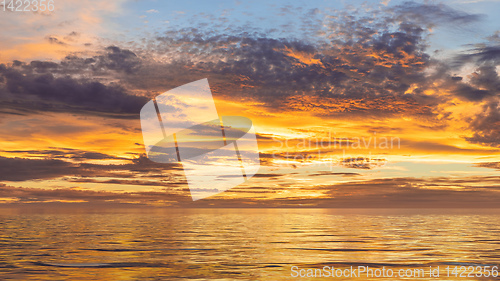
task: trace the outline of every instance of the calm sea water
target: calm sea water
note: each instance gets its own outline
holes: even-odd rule
[[[500,265],[500,210],[390,210],[284,209],[190,209],[156,210],[120,209],[101,211],[40,211],[26,213],[21,210],[3,210],[0,216],[0,280],[266,280],[343,280],[351,278],[293,278],[291,268],[295,266],[300,269],[332,267],[344,269],[363,265],[371,268],[406,269],[437,267],[442,271],[448,266]],[[442,274],[440,280],[470,280],[476,278],[444,278]],[[417,280],[437,280],[425,277]],[[387,280],[387,278],[371,278],[375,280]],[[369,280],[361,277],[356,280]]]

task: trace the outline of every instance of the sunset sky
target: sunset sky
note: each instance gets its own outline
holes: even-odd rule
[[[497,207],[500,196],[500,34],[499,1],[463,0],[439,2],[367,1],[213,1],[56,1],[54,12],[0,12],[0,205],[7,206],[25,204],[114,205],[124,203],[156,206],[195,207]],[[181,164],[160,164],[150,161],[146,156],[139,115],[141,108],[150,100],[165,91],[207,77],[220,116],[243,116],[252,120],[257,135],[261,164],[259,173],[242,185],[212,197],[192,202]],[[217,183],[207,182],[207,189],[213,189]]]

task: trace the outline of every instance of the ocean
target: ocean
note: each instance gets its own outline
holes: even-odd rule
[[[78,209],[30,210],[4,208],[0,216],[0,280],[352,280],[496,280],[494,268],[500,265],[500,210],[417,209],[176,209],[130,208],[82,210]]]

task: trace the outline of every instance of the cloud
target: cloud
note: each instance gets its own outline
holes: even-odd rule
[[[168,181],[160,181],[156,179],[155,181],[140,180],[128,179],[119,179],[101,180],[85,178],[81,178],[79,179],[70,179],[67,181],[74,183],[95,183],[105,185],[115,184],[120,185],[136,185],[140,186],[167,187],[186,187],[188,183],[184,180],[176,182]],[[170,179],[168,175],[162,176],[166,179]]]
[[[469,126],[474,132],[473,136],[465,138],[470,142],[496,147],[500,147],[500,101],[491,101],[483,106],[483,111],[472,119]]]
[[[137,75],[127,80],[131,86],[155,91],[170,88],[201,78],[208,77],[215,97],[237,101],[245,100],[261,103],[263,107],[279,112],[294,111],[304,111],[325,118],[343,116],[396,117],[405,116],[434,116],[440,114],[439,104],[445,102],[445,96],[424,94],[440,83],[448,87],[456,87],[457,95],[482,98],[491,94],[480,89],[471,95],[468,88],[476,86],[463,83],[458,85],[441,83],[441,79],[453,81],[453,76],[447,70],[436,75],[429,75],[428,70],[441,64],[426,53],[428,47],[429,25],[450,24],[454,27],[463,26],[480,21],[483,16],[457,10],[445,5],[420,4],[415,2],[407,2],[394,6],[353,12],[343,11],[311,13],[311,19],[301,18],[297,20],[309,34],[307,38],[293,37],[276,38],[251,29],[243,32],[235,27],[221,30],[216,26],[200,26],[195,28],[173,29],[154,39],[148,41],[149,51],[154,56],[162,58],[160,63],[146,61]],[[293,13],[291,7],[286,7],[281,13]]]
[[[0,157],[0,167],[2,167],[0,174],[0,181],[21,181],[37,179],[51,179],[74,173],[76,169],[75,165],[61,160],[49,159],[34,159],[12,158]]]
[[[18,13],[20,12],[2,13],[2,32],[0,36],[0,63],[15,59],[20,60],[29,58],[34,59],[61,59],[69,52],[89,50],[84,44],[97,42],[101,34],[114,31],[116,26],[114,22],[117,17],[125,15],[126,11],[123,6],[124,0],[110,1],[104,3],[94,0],[83,0],[79,1],[69,0],[55,4],[56,11]],[[80,33],[79,39],[75,37],[73,41],[64,40],[64,44],[60,44],[65,34]],[[46,38],[56,38],[57,41],[51,40]]]
[[[244,206],[261,207],[393,207],[493,207],[499,201],[500,179],[496,176],[469,176],[450,178],[445,177],[417,178],[408,177],[350,181],[327,185],[311,185],[297,186],[292,189],[285,184],[268,184],[264,186],[254,186],[246,184],[227,191],[217,196],[194,202],[190,200],[186,182],[173,180],[160,182],[156,182],[146,179],[154,179],[155,175],[151,177],[105,179],[111,176],[110,171],[140,171],[149,173],[152,169],[158,169],[158,165],[143,158],[136,159],[133,164],[117,165],[69,165],[59,160],[49,161],[45,160],[7,159],[0,158],[0,164],[12,166],[13,177],[20,175],[19,169],[33,172],[26,177],[47,176],[43,171],[43,166],[56,167],[60,170],[70,171],[78,175],[85,171],[93,178],[84,177],[80,178],[72,177],[67,181],[74,183],[87,183],[152,186],[157,187],[169,187],[161,191],[127,192],[93,191],[80,188],[57,188],[53,189],[13,187],[0,183],[0,198],[9,198],[19,203],[64,201],[103,202],[112,202],[142,204],[162,204],[166,206],[217,207],[240,207]],[[354,179],[359,173],[336,173],[322,172],[310,176],[327,176],[336,175]],[[262,174],[263,179],[276,180],[283,174]],[[487,166],[495,167],[495,163],[488,163]],[[165,171],[160,175],[165,178]],[[98,177],[107,177],[102,180]],[[311,192],[317,195],[310,196]]]
[[[93,68],[104,68],[119,71],[123,71],[129,74],[135,72],[140,66],[141,62],[135,53],[129,50],[125,50],[115,46],[110,46],[106,48],[106,54],[93,58],[96,62]]]
[[[365,169],[367,170],[382,166],[386,164],[388,160],[384,159],[368,158],[361,157],[358,157],[354,158],[347,158],[342,160],[341,163],[343,167],[359,169]]]
[[[483,167],[490,168],[500,170],[500,162],[487,162],[483,163],[478,163],[475,165],[479,167]]]
[[[494,206],[494,202],[499,199],[498,192],[500,188],[498,179],[484,178],[480,178],[458,181],[445,178],[431,178],[427,179],[409,178],[395,178],[391,179],[381,179],[362,182],[357,182],[345,183],[326,187],[328,196],[332,199],[325,199],[324,202],[320,202],[319,205],[324,207],[328,206],[347,207],[352,206],[377,207],[480,207]],[[467,184],[475,183],[480,185],[489,182],[493,185],[486,190],[475,188]],[[442,188],[449,185],[449,189]]]
[[[53,149],[41,150],[17,150],[3,151],[1,152],[12,154],[22,154],[29,155],[31,158],[36,157],[50,159],[66,159],[89,160],[114,160],[121,159],[123,160],[127,158],[113,156],[108,154],[92,151],[85,151],[76,149],[66,148],[51,148]]]
[[[191,201],[189,190],[167,190],[160,192],[128,192],[120,193],[116,192],[98,191],[87,190],[67,188],[53,189],[28,188],[8,186],[0,183],[0,198],[14,198],[16,203],[28,203],[43,202],[66,201],[89,202],[93,203],[98,202],[108,202],[146,204],[154,204],[161,203],[165,205],[176,204],[180,202]]]
[[[184,185],[185,181],[182,174],[178,174],[182,171],[182,167],[178,163],[168,164],[161,164],[155,163],[143,156],[133,159],[124,164],[99,164],[80,162],[83,159],[69,155],[65,157],[79,162],[74,162],[58,159],[14,158],[0,157],[0,181],[23,181],[43,179],[69,178],[73,181],[80,182],[94,182],[111,183],[94,179],[103,177],[110,178],[116,178],[111,181],[118,181],[139,176],[142,178],[148,178],[155,182],[149,182],[145,185],[169,186],[178,185]],[[91,156],[85,159],[101,158],[103,154],[87,153],[80,153],[78,157]],[[131,184],[141,184],[139,180]],[[50,152],[53,156],[57,152]],[[168,184],[164,181],[167,180]]]
[[[454,58],[454,62],[455,66],[460,66],[466,63],[473,63],[477,65],[500,65],[500,46],[477,45],[475,48],[469,50],[468,53],[458,55]]]
[[[107,48],[105,54],[85,59],[72,56],[59,63],[43,61],[32,61],[29,65],[15,60],[11,65],[0,64],[0,106],[10,108],[21,108],[28,111],[51,111],[82,112],[82,111],[113,115],[126,118],[130,115],[137,117],[142,107],[148,100],[147,98],[130,94],[121,86],[111,83],[103,83],[97,79],[83,78],[76,78],[87,70],[92,72],[113,71],[131,73],[140,65],[135,53],[112,46]],[[73,78],[70,74],[75,74]]]
[[[435,82],[424,71],[435,63],[426,52],[428,31],[425,25],[449,22],[466,24],[478,21],[481,16],[456,10],[444,5],[431,5],[406,2],[396,6],[382,8],[382,17],[377,9],[364,11],[360,17],[353,12],[311,12],[316,22],[322,17],[323,24],[307,27],[319,29],[307,40],[296,38],[272,38],[258,32],[242,31],[236,27],[220,30],[214,26],[201,26],[197,28],[172,29],[153,39],[145,39],[149,48],[132,51],[114,46],[107,47],[103,54],[90,57],[71,55],[62,60],[59,66],[47,65],[33,66],[33,70],[42,72],[97,75],[120,81],[120,85],[130,91],[149,93],[161,92],[201,78],[209,77],[214,96],[235,101],[248,100],[263,103],[262,107],[271,108],[277,111],[306,111],[324,118],[351,115],[385,117],[407,115],[434,116],[442,98],[423,94]],[[470,85],[462,83],[457,88],[457,94],[480,99],[491,94],[480,89],[471,94],[469,90]],[[126,90],[106,83],[105,91],[113,92]],[[138,108],[119,104],[128,108],[115,110],[129,112]],[[303,25],[309,24],[310,19],[300,18]],[[330,33],[323,33],[323,26],[327,27]],[[105,111],[96,105],[98,111]]]
[[[331,121],[348,120],[339,129],[347,129],[351,120],[362,120],[364,128],[352,128],[353,134],[384,126],[392,134],[406,134],[408,128],[394,129],[404,119],[425,133],[450,129],[446,122],[455,118],[473,132],[464,139],[472,143],[499,147],[498,125],[499,119],[498,99],[497,46],[478,46],[452,61],[439,60],[428,54],[430,28],[436,25],[461,28],[479,21],[482,16],[453,9],[448,6],[406,2],[395,6],[337,11],[302,10],[286,7],[281,13],[304,13],[294,18],[299,28],[293,29],[284,36],[272,36],[280,33],[241,26],[205,26],[170,30],[154,38],[146,38],[139,44],[117,43],[90,54],[86,52],[72,52],[58,61],[39,59],[12,62],[0,65],[0,112],[11,114],[12,121],[19,114],[28,115],[61,112],[88,119],[90,114],[110,118],[137,118],[141,107],[155,94],[208,76],[215,99],[239,108],[244,113],[260,114],[267,121],[274,117],[280,120],[280,128],[297,126],[288,117],[304,118],[315,117],[314,122],[323,122],[331,127],[340,124]],[[219,197],[193,204],[200,206],[295,206],[302,204],[309,206],[439,206],[439,200],[447,200],[448,206],[492,204],[498,183],[490,179],[471,179],[476,188],[466,182],[439,179],[425,180],[409,178],[360,181],[357,173],[317,173],[305,178],[314,182],[320,176],[338,175],[354,181],[333,185],[322,186],[303,184],[292,191],[285,175],[276,172],[255,175],[256,180],[267,181],[271,186],[244,187],[225,192],[225,203]],[[92,151],[57,148],[13,150],[12,145],[6,153],[21,154],[24,158],[0,157],[0,167],[9,167],[0,171],[0,180],[15,182],[56,179],[65,183],[95,186],[122,185],[126,186],[167,187],[185,192],[186,183],[180,165],[163,165],[151,162],[143,156],[133,160],[125,159],[126,152],[113,156],[109,151]],[[117,200],[121,202],[154,202],[176,198],[162,193],[141,193],[119,194],[45,189],[41,190],[4,188],[4,196],[10,191],[24,202],[50,200]],[[50,130],[30,131],[28,124],[35,127],[49,118],[31,119],[23,115],[23,122],[2,122],[9,131],[6,135],[43,140],[53,147],[52,141],[64,134],[70,139],[77,130],[82,135],[93,135],[82,127],[66,126],[65,119],[51,126]],[[404,145],[426,152],[471,154],[477,151],[466,146],[442,144],[432,134],[433,142],[425,141],[426,136],[413,136]],[[52,49],[67,48],[86,36],[80,28],[44,34],[44,43]],[[369,170],[384,164],[386,160],[357,157],[339,160],[342,167]],[[94,142],[96,147],[114,137],[140,142],[139,123],[133,120],[122,131]],[[455,103],[485,109],[479,115],[472,111],[457,117],[446,107]],[[471,75],[456,74],[456,69],[466,64],[476,65]],[[84,21],[98,25],[102,19],[87,17]],[[295,152],[290,155],[311,155],[315,151]],[[250,199],[242,199],[239,194],[258,195]],[[264,161],[271,159],[270,154],[262,153]],[[299,33],[299,29],[308,36],[289,36]],[[111,164],[104,161],[119,160],[121,164]]]
[[[344,182],[332,185],[304,186],[293,189],[293,194],[288,187],[238,187],[222,194],[218,197],[213,197],[198,201],[194,205],[198,207],[240,207],[244,206],[259,207],[283,207],[306,208],[311,207],[332,208],[479,208],[494,208],[498,205],[500,185],[500,179],[493,177],[464,177],[456,179],[451,179],[442,177],[428,178],[418,178],[406,177]],[[241,196],[228,197],[229,194],[240,194]],[[314,192],[315,196],[308,196],[309,192]]]
[[[53,44],[66,45],[66,43],[57,38],[52,36],[48,36],[47,39],[49,42]]]
[[[461,79],[454,79],[455,81],[454,86],[451,87],[456,95],[467,100],[476,102],[494,98],[500,98],[500,78],[498,75],[497,66],[500,65],[500,47],[496,46],[485,46],[481,47],[477,47],[473,53],[461,54],[455,57],[453,61],[449,64],[455,69],[463,66],[468,63],[475,66],[474,72],[469,75],[466,82]]]
[[[164,46],[169,46],[174,49],[179,46],[178,52],[191,55],[190,59],[182,57],[161,66],[144,66],[139,74],[142,78],[136,86],[155,87],[151,90],[169,86],[157,84],[162,80],[157,73],[161,73],[170,77],[164,80],[175,81],[181,77],[186,81],[203,77],[209,77],[215,96],[235,100],[248,99],[264,103],[268,107],[278,111],[299,110],[306,110],[325,117],[339,113],[350,114],[372,114],[395,115],[413,110],[429,114],[425,104],[419,107],[419,96],[404,95],[412,85],[425,80],[424,68],[429,62],[429,56],[423,52],[422,29],[400,26],[407,31],[387,32],[379,36],[366,38],[359,42],[346,42],[328,46],[321,46],[299,41],[280,40],[269,38],[255,38],[243,36],[212,36],[199,33],[192,33],[177,39],[162,37],[158,39]],[[145,83],[144,79],[152,79],[151,83]],[[361,101],[353,104],[353,100]]]
[[[472,143],[495,147],[500,147],[500,135],[497,128],[500,124],[500,77],[498,73],[500,62],[500,48],[495,40],[497,34],[494,35],[487,38],[489,42],[474,45],[474,48],[455,56],[450,62],[446,62],[450,72],[455,71],[469,67],[473,67],[473,72],[466,76],[443,84],[442,87],[450,89],[452,93],[463,100],[475,103],[476,106],[480,106],[481,110],[465,119],[468,123],[468,127],[472,132],[472,136],[463,137],[468,141]]]
[[[424,4],[412,1],[408,1],[401,4],[397,5],[390,9],[396,14],[394,20],[399,20],[410,21],[430,26],[441,25],[445,24],[456,27],[463,27],[464,25],[480,21],[485,15],[473,14],[455,9],[445,4],[434,4],[428,3]]]
[[[312,174],[309,174],[309,176],[325,176],[336,175],[346,177],[353,177],[362,175],[359,173],[355,173],[337,172],[326,172],[325,171],[321,172]]]

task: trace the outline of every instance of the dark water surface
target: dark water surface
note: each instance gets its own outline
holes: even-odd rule
[[[355,210],[321,209],[123,209],[100,211],[37,210],[28,212],[18,209],[0,209],[0,280],[253,280],[344,280],[350,278],[292,278],[292,265],[301,269],[331,267],[343,269],[363,265],[371,268],[402,269],[426,269],[440,267],[440,280],[498,280],[498,278],[445,278],[443,270],[448,266],[500,266],[500,210],[419,210],[399,209],[385,210],[363,209]],[[425,277],[417,280],[437,280]],[[373,278],[373,280],[387,280],[387,278]],[[369,280],[361,277],[356,280]],[[395,277],[390,280],[402,280]]]

